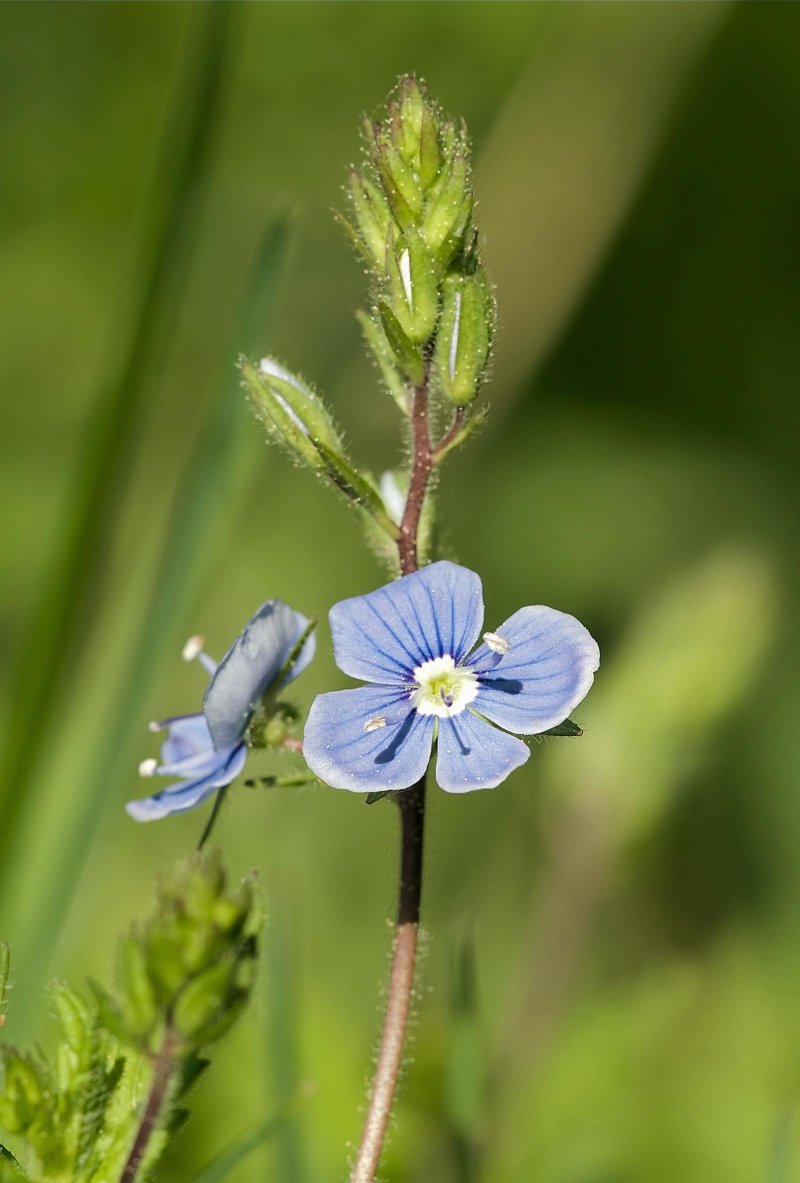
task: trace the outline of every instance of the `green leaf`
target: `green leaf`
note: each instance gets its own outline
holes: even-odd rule
[[[357,310],[355,314],[367,344],[376,360],[386,387],[400,409],[405,415],[409,415],[409,394],[403,374],[397,364],[396,356],[390,345],[383,326],[362,310]]]
[[[15,1176],[25,1179],[29,1178],[19,1162],[11,1152],[4,1144],[0,1143],[0,1183],[2,1183],[4,1176],[10,1173]],[[4,1172],[2,1167],[6,1167],[9,1169]]]
[[[584,733],[582,728],[571,720],[568,719],[542,733],[544,735],[550,736],[577,737],[582,736]]]
[[[383,799],[388,797],[391,795],[391,791],[387,790],[388,791],[373,791],[369,793],[366,798],[366,804],[371,805],[376,803]]]
[[[384,331],[389,344],[395,355],[400,366],[410,382],[419,387],[425,380],[425,365],[420,350],[411,342],[391,308],[383,301],[379,301],[378,309]]]

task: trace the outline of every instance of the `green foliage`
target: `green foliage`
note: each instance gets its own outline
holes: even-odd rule
[[[163,884],[151,918],[120,940],[114,994],[93,983],[89,1002],[60,982],[51,989],[51,1001],[60,1031],[54,1055],[22,1053],[6,1045],[0,1051],[0,1126],[19,1146],[16,1159],[9,1150],[0,1162],[0,1180],[20,1166],[35,1183],[105,1183],[109,1180],[145,1178],[187,1116],[181,1100],[207,1064],[199,1052],[228,1031],[250,996],[257,964],[257,936],[263,923],[251,882],[229,891],[224,870],[217,856],[198,856],[183,865]]]

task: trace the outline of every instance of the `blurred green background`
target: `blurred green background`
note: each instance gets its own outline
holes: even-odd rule
[[[524,603],[548,603],[578,615],[600,640],[604,666],[579,718],[586,738],[548,742],[498,793],[432,797],[425,908],[428,937],[407,1079],[382,1177],[391,1183],[666,1183],[800,1180],[800,794],[797,397],[800,368],[799,8],[785,4],[317,3],[253,4],[6,4],[0,7],[2,396],[0,934],[13,945],[16,984],[6,1036],[48,1040],[46,978],[108,977],[115,935],[150,899],[155,876],[195,844],[204,819],[198,813],[141,828],[123,814],[124,801],[143,792],[135,764],[155,751],[147,720],[197,708],[204,677],[177,656],[187,634],[201,630],[219,655],[262,599],[277,595],[323,620],[331,603],[384,581],[342,505],[264,444],[237,387],[233,362],[239,349],[274,353],[326,391],[359,459],[378,472],[398,459],[397,412],[363,356],[351,309],[363,298],[363,275],[329,214],[358,150],[358,115],[378,108],[400,72],[415,70],[474,133],[480,223],[500,309],[489,428],[447,471],[440,500],[443,552],[482,572],[490,626]],[[164,1180],[188,1181],[226,1144],[310,1085],[281,1131],[229,1176],[235,1182],[318,1183],[343,1177],[376,1037],[394,891],[395,811],[334,791],[235,790],[217,833],[236,871],[259,867],[271,916],[260,1001],[224,1045],[194,1099],[195,1118],[163,1169]],[[323,627],[320,658],[296,690],[305,706],[319,689],[342,685]]]

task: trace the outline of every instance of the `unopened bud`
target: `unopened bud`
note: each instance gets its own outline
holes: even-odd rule
[[[467,406],[477,395],[488,358],[493,309],[482,278],[477,276],[450,276],[443,285],[443,306],[435,352],[436,374],[441,391],[450,402],[457,406]]]
[[[154,990],[148,971],[146,956],[140,940],[137,936],[132,935],[121,942],[119,956],[119,982],[121,990],[123,1015],[127,1026],[132,1036],[137,1037],[147,1035],[152,1029],[157,1019],[157,1010]]]
[[[187,985],[178,998],[174,1011],[174,1024],[179,1033],[186,1037],[202,1042],[205,1028],[210,1027],[218,1018],[221,1012],[225,1010],[229,992],[234,981],[235,965],[234,961],[225,961],[212,966],[202,972]]]
[[[410,227],[401,237],[390,230],[386,251],[386,288],[387,302],[408,339],[414,345],[422,345],[428,341],[435,330],[438,311],[438,287],[436,270],[431,252],[417,231]]]

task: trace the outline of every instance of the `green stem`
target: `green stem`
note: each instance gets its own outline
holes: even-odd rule
[[[153,1077],[148,1095],[129,1155],[120,1178],[120,1183],[134,1183],[151,1137],[157,1126],[163,1110],[168,1100],[170,1087],[177,1064],[177,1038],[171,1029],[167,1028],[161,1049],[153,1063]]]

